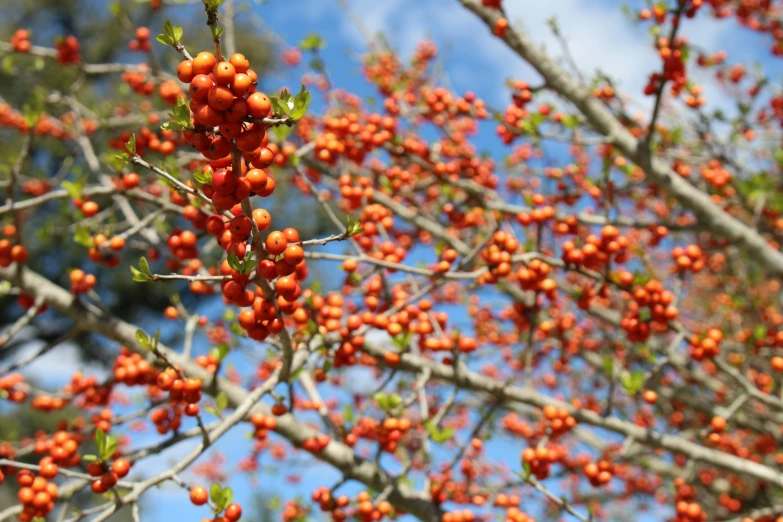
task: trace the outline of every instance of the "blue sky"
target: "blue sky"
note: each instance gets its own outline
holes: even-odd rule
[[[431,39],[438,45],[446,79],[459,94],[471,89],[494,106],[503,107],[508,99],[503,80],[510,78],[525,79],[535,83],[536,75],[494,38],[484,26],[454,0],[350,0],[348,9],[373,33],[382,31],[395,48],[407,57],[421,39]],[[581,0],[505,0],[512,24],[519,20],[534,39],[545,44],[552,53],[559,52],[546,24],[547,17],[556,16],[577,61],[588,74],[599,67],[618,81],[620,88],[640,101],[637,109],[647,112],[651,103],[639,95],[649,73],[659,68],[659,60],[651,47],[645,28],[635,26],[622,15],[618,2]],[[271,28],[287,45],[295,45],[310,32],[318,32],[328,43],[323,54],[331,77],[338,87],[366,96],[376,94],[362,79],[357,58],[364,50],[366,42],[360,30],[336,0],[270,0],[262,4],[251,3],[250,23],[261,31]],[[722,49],[729,50],[729,60],[748,64],[762,60],[775,81],[779,79],[780,65],[767,59],[769,40],[737,28],[733,22],[715,22],[702,17],[684,23],[683,32],[691,41],[712,52]],[[276,476],[260,475],[258,489],[271,495],[279,493],[287,497],[308,495],[315,486],[334,484],[341,477],[324,465],[316,465],[307,470],[295,472],[303,477],[299,485],[287,485],[284,479],[292,470],[281,468]],[[196,520],[208,515],[207,509],[190,506],[183,491],[170,485],[148,493],[145,508],[153,521],[173,517]],[[30,367],[31,371],[51,377],[53,371],[66,380],[75,368],[66,363],[76,359],[75,348],[64,346]],[[243,425],[225,436],[216,446],[231,464],[246,456],[250,447],[245,436],[249,428]],[[284,69],[265,78],[267,90],[274,91],[281,85],[297,87],[302,68],[294,71]],[[144,465],[146,474],[167,468],[170,460],[189,452],[192,442],[175,447],[162,458]],[[493,444],[492,454],[501,461],[509,458],[514,467],[523,445],[502,442]],[[503,151],[494,136],[494,124],[484,124],[477,145],[498,155]],[[238,501],[247,500],[251,494],[245,475],[237,475],[229,481]],[[721,107],[727,100],[715,87],[708,84],[706,91],[710,103]],[[214,301],[198,311],[215,319],[222,314],[222,305]],[[190,6],[170,10],[175,23],[177,15],[196,16],[200,9]],[[370,376],[359,370],[354,381],[368,389],[375,384]],[[241,367],[251,362],[243,356],[235,354],[230,361]],[[209,349],[203,337],[198,337],[196,352],[205,352]],[[151,435],[136,440],[136,444],[145,444],[158,438]],[[152,321],[144,327],[153,332],[157,321]],[[349,492],[358,490],[352,484],[342,491]],[[454,316],[451,321],[460,322],[465,318]],[[260,25],[256,17],[263,18],[265,25]],[[261,461],[270,464],[266,454]],[[337,252],[342,247],[330,246]]]

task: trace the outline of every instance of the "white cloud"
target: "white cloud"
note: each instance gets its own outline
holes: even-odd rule
[[[400,0],[381,2],[374,0],[349,0],[348,5],[353,15],[371,33],[382,31],[403,55],[410,54],[419,40],[432,38],[448,60],[446,71],[457,91],[476,90],[493,104],[504,103],[508,98],[503,82],[508,77],[535,80],[538,76],[501,42],[489,33],[486,27],[455,0]],[[538,0],[505,0],[504,5],[512,24],[523,27],[532,40],[543,45],[551,56],[561,57],[561,49],[546,20],[555,17],[581,70],[588,76],[599,69],[617,81],[622,91],[637,101],[642,108],[650,108],[652,100],[643,96],[642,91],[649,75],[660,68],[660,61],[652,47],[646,26],[637,26],[624,15],[617,4],[580,0],[559,0],[555,2],[542,2]],[[738,44],[741,38],[732,22],[718,22],[704,15],[683,21],[682,33],[701,48],[714,51],[728,45],[727,38]],[[365,38],[357,23],[336,7],[337,22],[344,35],[358,48],[364,48]],[[719,89],[710,84],[710,74],[697,74],[697,79],[705,81],[705,91],[711,104],[722,105],[726,99]],[[330,15],[331,2],[315,0],[307,11],[311,19]]]
[[[25,367],[19,370],[26,378],[37,381],[51,387],[61,386],[69,381],[75,371],[80,371],[85,375],[95,375],[99,381],[108,376],[108,371],[102,366],[94,364],[84,364],[79,353],[78,345],[71,343],[63,343],[36,359]],[[39,340],[32,340],[19,348],[14,360],[21,360],[27,358],[42,348],[46,343]]]

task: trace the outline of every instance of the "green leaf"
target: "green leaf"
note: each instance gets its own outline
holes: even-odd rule
[[[308,320],[307,325],[306,323],[307,331],[310,335],[315,335],[318,331],[318,326],[316,322],[312,320]]]
[[[684,45],[680,47],[681,55],[681,59],[683,63],[687,63],[688,60],[690,56],[691,50],[689,46],[685,45]]]
[[[184,125],[178,122],[165,122],[159,127],[163,130],[181,131],[190,129],[189,125]]]
[[[228,398],[226,393],[221,391],[215,398],[215,405],[218,411],[224,410],[228,405]]]
[[[559,30],[559,26],[557,22],[557,19],[554,15],[546,20],[547,26],[548,24],[550,28],[553,33],[557,35],[560,31]]]
[[[644,285],[652,279],[650,275],[642,273],[635,273],[632,283],[632,286],[639,286]]]
[[[579,118],[573,115],[568,114],[563,116],[562,123],[565,127],[571,129],[575,127],[579,124]]]
[[[540,125],[540,124],[544,122],[546,118],[547,117],[542,114],[537,112],[531,115],[530,118],[531,123],[536,130]]]
[[[382,410],[386,411],[390,410],[390,403],[389,398],[387,394],[383,392],[377,392],[373,397],[373,398]]]
[[[439,436],[434,439],[436,443],[442,443],[447,441],[451,439],[454,433],[454,427],[449,427],[444,429],[440,432]]]
[[[178,121],[184,123],[189,123],[191,115],[190,107],[185,101],[184,97],[178,97],[176,105],[171,112],[171,115]]]
[[[0,281],[0,297],[1,297],[7,294],[12,288],[12,284],[8,281],[4,280],[5,281]]]
[[[152,275],[148,262],[144,256],[142,256],[139,260],[139,270],[144,274],[151,277]]]
[[[159,34],[156,36],[156,40],[164,45],[169,46],[175,45],[173,41],[172,41],[170,37],[164,34]]]
[[[346,422],[351,423],[353,423],[354,418],[354,414],[353,409],[350,404],[346,404],[343,410],[343,416]]]
[[[427,421],[424,425],[427,430],[430,437],[434,442],[438,443],[442,443],[447,441],[452,438],[454,432],[454,428],[450,427],[444,429],[440,429],[433,424],[434,423]]]
[[[84,225],[79,225],[76,229],[74,236],[74,242],[86,248],[91,248],[93,245],[92,237],[88,229]]]
[[[103,455],[103,460],[110,460],[118,448],[118,444],[115,438],[111,436],[107,435],[107,439],[105,451]]]
[[[83,182],[76,182],[64,181],[60,184],[66,191],[71,198],[76,199],[82,197],[82,192],[84,184]]]
[[[268,131],[271,131],[275,138],[276,142],[282,143],[292,130],[292,128],[286,125],[279,125],[269,129]]]
[[[230,351],[230,346],[226,343],[221,343],[212,349],[210,353],[218,360],[218,362],[222,361],[226,357]]]
[[[95,436],[96,448],[97,448],[100,459],[104,461],[109,460],[119,447],[116,440],[113,436],[106,434],[102,429],[97,429]]]
[[[34,127],[37,123],[41,117],[42,111],[33,109],[30,105],[25,104],[23,108],[23,114],[25,122],[29,127]]]
[[[237,322],[234,322],[229,325],[229,330],[236,335],[242,337],[247,337],[247,333],[246,332]]]
[[[173,39],[173,32],[172,27],[173,27],[170,19],[167,19],[164,24],[164,31],[165,35],[172,39]]]
[[[608,377],[612,377],[614,374],[614,359],[608,355],[603,357],[603,371]]]
[[[325,70],[323,60],[318,57],[316,58],[311,60],[309,63],[310,68],[314,71],[318,73],[323,73]]]
[[[117,153],[112,156],[113,160],[112,161],[117,165],[124,165],[128,162],[128,158],[126,154],[118,153]],[[120,169],[115,169],[118,170]]]
[[[672,144],[677,145],[681,144],[682,143],[683,131],[681,127],[677,127],[671,131],[670,138]]]
[[[233,269],[237,271],[240,271],[241,265],[241,263],[236,253],[232,252],[228,255],[227,259],[228,265]]]
[[[106,433],[100,428],[96,430],[95,439],[96,447],[100,455],[102,455],[104,449],[106,444]]]
[[[353,219],[350,215],[346,215],[346,229],[345,236],[349,238],[357,235],[363,232],[364,228],[360,226],[361,222],[357,219]]]
[[[230,252],[227,258],[227,261],[230,267],[243,275],[248,274],[256,266],[258,261],[254,257],[254,253],[250,251],[241,261],[234,252]]]
[[[135,282],[150,282],[151,278],[145,274],[144,274],[134,267],[130,265],[130,270],[132,274],[132,280]]]
[[[149,335],[142,330],[137,328],[135,335],[136,342],[140,345],[146,348],[151,348],[151,341]]]
[[[215,514],[223,512],[233,499],[233,492],[229,487],[223,488],[219,483],[213,483],[210,487],[210,497],[215,506],[214,510]]]
[[[280,507],[282,503],[280,498],[278,495],[274,495],[267,500],[266,505],[267,508],[274,511],[280,508]]]
[[[258,262],[254,257],[252,251],[243,261],[240,268],[240,274],[245,275],[249,273],[254,269]]]
[[[203,185],[212,185],[212,177],[211,173],[197,170],[193,175],[194,179],[199,183]]]
[[[289,109],[293,107],[293,103],[291,95],[288,91],[287,89],[282,89],[279,96],[280,101],[288,105]]]
[[[157,349],[159,345],[160,334],[161,334],[160,328],[158,328],[154,336],[152,343],[153,349]]]
[[[399,408],[402,404],[403,403],[402,398],[400,395],[395,393],[388,396],[390,409],[392,409]]]
[[[290,116],[290,109],[287,103],[279,98],[275,96],[270,96],[270,102],[272,107],[275,114],[279,116],[288,115]]]
[[[310,33],[300,42],[299,46],[301,50],[306,51],[316,51],[325,47],[325,41],[316,33]]]
[[[14,55],[10,54],[4,57],[0,66],[0,67],[4,73],[10,76],[14,76]]]
[[[767,327],[763,325],[757,325],[754,330],[752,337],[754,341],[756,341],[764,339],[767,337]]]
[[[529,480],[532,474],[532,469],[530,463],[528,462],[523,461],[522,465],[524,472],[524,477],[523,477],[526,481]]]
[[[644,372],[640,371],[635,371],[629,374],[624,374],[621,379],[621,383],[625,392],[629,395],[633,396],[640,390],[644,382]]]
[[[178,26],[173,26],[170,20],[166,20],[164,26],[164,30],[165,36],[167,36],[172,44],[179,42],[183,34],[183,28]]]
[[[131,134],[130,138],[126,144],[126,148],[127,152],[131,155],[135,155],[137,150],[136,147],[136,141],[135,134]]]
[[[775,160],[779,165],[783,165],[783,148],[776,148],[774,152],[774,156]]]
[[[411,341],[414,333],[410,332],[402,333],[397,335],[392,338],[393,343],[399,351],[404,351],[408,350]]]
[[[95,455],[92,454],[82,455],[82,460],[88,462],[97,461],[98,459],[99,458]]]
[[[217,483],[213,483],[210,487],[210,498],[214,504],[218,504],[222,503],[223,497],[223,489],[221,485]]]
[[[310,94],[305,87],[303,83],[300,92],[295,96],[294,101],[294,106],[293,111],[291,115],[294,120],[298,120],[305,114],[310,101]]]

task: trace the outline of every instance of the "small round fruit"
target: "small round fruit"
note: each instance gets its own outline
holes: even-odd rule
[[[255,92],[246,99],[249,114],[255,118],[265,118],[271,113],[271,103],[266,94],[259,92]]]
[[[243,119],[248,113],[248,109],[247,104],[245,100],[240,98],[235,98],[232,103],[225,111],[225,119],[230,122],[237,122]]]
[[[305,256],[304,251],[300,245],[294,244],[289,244],[286,248],[284,252],[284,258],[285,262],[293,266],[295,266],[302,262],[303,262]]]
[[[251,169],[245,176],[249,183],[250,183],[250,187],[253,192],[257,192],[264,189],[268,181],[268,175],[263,170],[259,169]]]
[[[229,62],[234,66],[237,73],[244,73],[248,70],[250,65],[248,60],[243,54],[239,53],[235,53],[229,58]]]
[[[177,66],[177,73],[178,79],[184,83],[190,83],[193,79],[195,75],[193,71],[193,64],[192,60],[184,60]]]
[[[112,465],[112,471],[117,474],[120,479],[124,477],[129,473],[130,465],[129,461],[123,458],[121,458],[114,461]]]
[[[255,222],[260,231],[264,231],[268,229],[271,225],[271,216],[267,210],[260,208],[256,208],[258,209],[254,209],[252,214]]]
[[[236,73],[235,67],[229,62],[224,61],[216,64],[212,72],[216,83],[219,85],[229,85],[234,80]]]
[[[215,56],[209,52],[200,52],[193,60],[192,66],[195,74],[200,74],[207,75],[212,72],[217,62]]]
[[[206,101],[212,88],[213,88],[214,84],[213,80],[207,74],[199,74],[194,76],[190,85],[189,92],[193,100]]]
[[[295,229],[290,227],[283,230],[283,233],[289,243],[296,243],[300,242],[300,237],[298,231]]]
[[[198,506],[206,504],[208,500],[208,494],[206,489],[202,486],[196,486],[190,489],[190,499],[193,504]]]
[[[278,231],[273,231],[267,236],[266,241],[266,249],[270,254],[275,256],[283,253],[288,245],[288,241],[283,233]]]
[[[225,512],[224,517],[230,522],[236,522],[240,519],[242,514],[242,509],[237,503],[233,503],[228,505]]]
[[[217,85],[210,90],[207,97],[209,106],[221,111],[225,111],[232,105],[234,98],[233,94],[229,88],[225,86]]]
[[[251,88],[252,84],[251,78],[246,74],[242,73],[237,73],[234,77],[230,85],[232,91],[235,96],[244,96],[249,93]]]
[[[240,134],[235,141],[237,148],[244,152],[252,152],[260,146],[263,139],[263,131],[247,130]]]

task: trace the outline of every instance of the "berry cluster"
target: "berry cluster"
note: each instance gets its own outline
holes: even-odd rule
[[[132,51],[148,52],[153,48],[150,41],[151,31],[146,27],[138,27],[135,31],[133,40],[128,43],[128,49]]]
[[[15,31],[10,40],[11,45],[12,45],[15,52],[24,53],[29,52],[32,45],[30,41],[30,34],[28,30],[22,29],[20,28]]]
[[[58,53],[57,58],[58,62],[62,64],[73,64],[81,62],[80,48],[80,44],[76,37],[71,35],[64,38],[60,38],[55,44]]]
[[[626,314],[621,321],[621,326],[626,332],[629,339],[635,341],[645,341],[652,332],[665,332],[669,323],[678,317],[678,309],[672,305],[675,295],[670,291],[664,289],[661,283],[653,279],[642,285],[635,287],[632,292],[632,301],[628,303]]]
[[[723,339],[723,334],[718,328],[709,328],[704,336],[693,335],[689,340],[689,353],[692,358],[697,361],[714,358],[720,353],[720,344]]]
[[[16,480],[20,488],[17,494],[17,498],[22,505],[22,511],[17,517],[23,522],[28,522],[32,520],[36,517],[46,517],[54,508],[54,502],[57,497],[59,491],[57,486],[54,482],[50,482],[42,476],[36,476],[31,472],[27,470],[21,470],[17,475]]]
[[[186,415],[193,417],[199,414],[199,407],[198,403],[201,399],[202,395],[202,384],[200,379],[194,378],[183,378],[177,369],[172,368],[168,368],[157,376],[156,383],[161,390],[169,392],[169,400],[172,405],[182,402],[186,404],[184,411]]]

